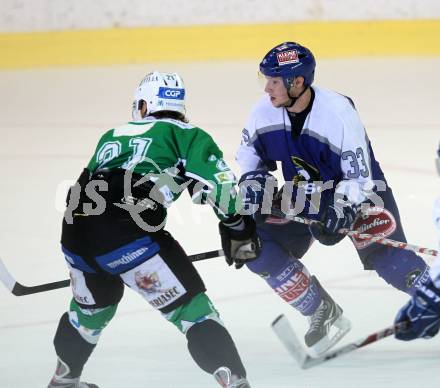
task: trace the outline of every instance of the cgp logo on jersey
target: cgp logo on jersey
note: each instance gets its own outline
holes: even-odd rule
[[[353,230],[355,231],[385,238],[391,235],[396,230],[396,222],[394,216],[386,209],[378,207],[371,207],[354,223]],[[374,243],[372,240],[356,238],[352,238],[353,243],[357,249],[363,249]]]
[[[160,87],[158,92],[158,96],[159,98],[170,99],[183,100],[185,95],[185,90],[183,89],[172,88]]]
[[[278,53],[277,54],[277,58],[279,65],[284,65],[294,63],[298,63],[299,61],[298,54],[297,50],[290,50]]]

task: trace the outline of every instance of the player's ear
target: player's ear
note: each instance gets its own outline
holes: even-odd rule
[[[141,101],[140,102],[140,106],[139,108],[141,116],[143,119],[146,116],[147,112],[147,102],[143,100]]]
[[[296,76],[294,82],[294,86],[296,86],[298,88],[302,88],[304,85],[305,81],[304,77],[300,76]]]

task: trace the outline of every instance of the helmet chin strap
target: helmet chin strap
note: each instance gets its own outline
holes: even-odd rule
[[[308,88],[308,86],[303,89],[303,91],[296,97],[294,97],[290,95],[289,90],[287,93],[290,100],[290,102],[284,106],[287,108],[288,108],[292,107],[299,98],[305,93]]]

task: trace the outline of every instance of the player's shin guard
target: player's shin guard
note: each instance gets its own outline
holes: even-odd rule
[[[96,345],[88,342],[81,336],[76,328],[70,323],[68,313],[64,313],[61,318],[54,339],[54,344],[57,356],[68,369],[69,377],[74,378],[80,376],[86,362],[93,351]]]
[[[233,375],[242,378],[246,378],[246,372],[234,343],[228,331],[220,324],[214,320],[208,319],[194,325],[187,331],[186,335],[188,342],[188,348],[192,357],[199,367],[208,373],[212,374],[220,368],[225,367],[229,369]]]
[[[310,327],[305,336],[305,343],[317,354],[321,354],[339,341],[350,329],[350,322],[342,314],[342,310],[320,285],[316,277],[310,275],[306,267],[298,260],[289,256],[277,246],[270,242],[265,242],[265,251],[262,257],[247,265],[252,271],[260,274],[277,294],[285,301],[301,313],[309,318]],[[269,253],[276,254],[270,257]]]
[[[429,279],[429,268],[422,258],[412,252],[399,250],[395,248],[388,247],[375,254],[371,261],[373,268],[381,278],[394,287],[408,294],[412,295],[418,287]]]
[[[208,373],[212,374],[221,367],[224,367],[231,372],[232,379],[235,380],[246,377],[246,373],[234,343],[228,332],[224,327],[218,313],[205,293],[199,293],[189,301],[172,311],[163,315],[165,318],[176,326],[180,331],[186,335],[188,342],[188,349],[192,357],[199,367]],[[232,385],[223,385],[226,387],[235,387]]]
[[[268,284],[282,299],[304,315],[308,316],[312,314],[320,304],[322,300],[317,283],[314,277],[311,277],[306,267],[298,260],[288,255],[277,246],[271,243],[266,243],[265,249],[268,253],[277,254],[270,257],[261,257],[255,261],[247,265],[250,270],[260,275]],[[268,247],[272,248],[269,251]]]

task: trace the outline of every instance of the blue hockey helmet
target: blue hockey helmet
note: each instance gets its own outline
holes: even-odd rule
[[[305,86],[309,86],[313,83],[316,64],[315,58],[310,50],[300,44],[293,42],[284,42],[271,49],[264,57],[260,64],[260,71],[264,76],[275,77],[282,77],[287,90],[289,90],[295,77],[302,76],[304,79]]]

